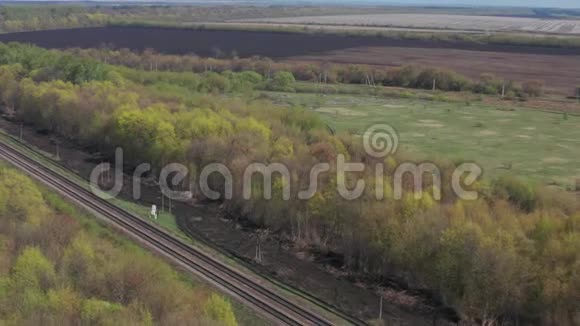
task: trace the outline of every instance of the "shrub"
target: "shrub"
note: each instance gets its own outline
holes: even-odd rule
[[[493,186],[493,190],[496,195],[501,198],[505,198],[523,210],[529,212],[533,211],[535,209],[537,202],[537,198],[535,190],[531,185],[517,178],[509,176],[503,176],[494,181]]]
[[[477,93],[490,94],[497,94],[501,92],[503,82],[496,77],[494,74],[485,73],[480,76],[480,80],[473,86],[473,91]]]
[[[543,93],[543,82],[535,80],[533,81],[528,81],[523,83],[522,85],[522,89],[523,93],[531,97],[537,97],[542,95]]]

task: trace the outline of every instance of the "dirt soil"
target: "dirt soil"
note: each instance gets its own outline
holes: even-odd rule
[[[573,49],[504,45],[489,45],[472,43],[389,39],[370,36],[353,36],[330,34],[281,33],[261,31],[230,31],[143,27],[103,27],[95,28],[25,32],[0,35],[0,42],[14,41],[32,43],[46,48],[90,47],[107,46],[140,50],[151,48],[163,53],[176,54],[195,54],[203,56],[213,56],[219,53],[227,55],[236,52],[241,58],[256,55],[269,57],[279,60],[302,61],[318,61],[386,66],[399,66],[405,64],[417,64],[448,68],[476,79],[482,73],[493,73],[505,79],[511,79],[519,82],[536,79],[544,82],[548,88],[561,94],[572,95],[576,86],[580,84],[580,49]]]
[[[273,235],[261,243],[263,261],[260,265],[254,262],[256,246],[255,228],[225,218],[219,206],[214,204],[190,204],[173,202],[173,211],[182,230],[198,241],[205,243],[229,256],[234,256],[246,262],[250,269],[276,279],[293,287],[309,293],[351,315],[364,320],[376,319],[379,313],[378,285],[384,295],[383,312],[386,321],[400,325],[451,325],[455,315],[450,309],[437,305],[426,291],[406,289],[403,285],[391,282],[379,284],[367,282],[363,279],[354,277],[338,268],[322,263],[316,253],[297,249]],[[58,139],[61,163],[87,180],[94,167],[101,162],[97,157],[63,139]],[[31,127],[23,126],[23,140],[32,145],[48,153],[56,153],[55,137],[37,132]],[[142,198],[138,203],[146,205],[156,204],[161,207],[160,191],[157,187],[145,184],[142,188]],[[0,128],[16,136],[20,134],[20,125],[0,118]],[[128,201],[132,192],[130,180],[125,176],[126,181],[121,197]]]

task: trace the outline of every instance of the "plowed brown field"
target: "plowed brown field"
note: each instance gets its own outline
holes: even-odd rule
[[[580,55],[556,55],[479,51],[452,49],[396,47],[362,47],[350,49],[337,50],[319,55],[310,55],[291,57],[292,61],[350,63],[380,66],[398,66],[406,64],[413,64],[438,67],[458,72],[476,80],[482,73],[492,73],[507,80],[522,82],[533,80],[540,80],[544,82],[547,89],[555,93],[568,96],[574,94],[575,86],[580,86]]]

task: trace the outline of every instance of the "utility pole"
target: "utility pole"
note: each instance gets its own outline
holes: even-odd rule
[[[160,187],[161,197],[161,212],[165,212],[165,195],[163,191],[163,187]],[[162,169],[165,165],[165,161],[164,158],[162,158],[161,163],[161,167]],[[162,175],[158,176],[161,177],[161,176]],[[165,179],[164,182],[166,181]]]
[[[263,263],[263,254],[261,248],[261,241],[263,238],[267,238],[268,234],[268,230],[259,230],[255,233],[256,237],[256,248],[255,261],[259,263]]]
[[[263,262],[262,261],[262,257],[260,240],[260,236],[259,231],[258,232],[256,235],[256,247],[255,260],[259,263]]]
[[[380,295],[380,305],[379,316],[379,320],[383,321],[383,297],[384,296]]]
[[[104,169],[102,164],[103,164],[102,160],[101,163],[99,165],[99,181],[98,181],[100,185],[103,185],[104,183],[103,179],[104,179],[103,175]]]
[[[107,177],[107,182],[111,183],[112,181],[112,176],[111,171],[112,171],[111,167],[112,165],[113,164],[109,163],[109,167],[106,171]]]
[[[501,98],[503,99],[505,96],[505,83],[503,83],[502,86],[502,93]]]
[[[436,80],[434,77],[433,82],[433,90],[432,88],[433,92],[436,91]]]

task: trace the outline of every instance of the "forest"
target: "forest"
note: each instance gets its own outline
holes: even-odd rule
[[[448,185],[442,185],[443,200],[435,200],[431,191],[425,191],[419,200],[413,195],[413,179],[404,179],[405,194],[402,200],[395,200],[388,176],[382,186],[386,199],[378,201],[368,195],[353,201],[343,200],[336,191],[336,156],[343,153],[350,162],[380,163],[367,155],[356,134],[333,134],[316,114],[304,108],[277,106],[253,91],[260,88],[292,90],[294,76],[286,71],[278,71],[269,78],[261,72],[204,71],[200,73],[157,71],[137,65],[119,66],[68,53],[18,44],[0,45],[0,97],[4,114],[44,131],[69,139],[88,150],[112,155],[118,145],[124,149],[128,167],[150,161],[156,172],[167,162],[180,162],[189,168],[191,185],[195,184],[196,173],[209,163],[223,163],[231,170],[235,180],[240,180],[245,167],[252,162],[282,162],[292,170],[292,189],[307,189],[310,168],[318,162],[330,162],[331,172],[321,175],[319,190],[311,200],[282,200],[280,195],[284,180],[274,177],[274,199],[263,200],[263,187],[255,186],[251,200],[244,200],[237,184],[231,200],[222,200],[224,209],[231,218],[248,220],[297,246],[337,254],[348,272],[378,280],[396,278],[415,288],[427,289],[458,312],[464,320],[489,325],[495,322],[513,323],[536,322],[555,325],[577,324],[580,299],[580,209],[574,194],[512,177],[479,180],[474,187],[481,194],[478,200],[469,201],[456,198]],[[384,176],[391,175],[398,164],[413,159],[408,153],[400,152],[384,160]],[[131,318],[160,318],[156,311],[145,316],[140,306],[124,300]],[[352,186],[358,177],[375,186],[374,171],[365,171],[345,180]],[[446,178],[459,163],[433,158]],[[224,189],[223,179],[212,178],[212,189]],[[433,179],[426,176],[424,189],[432,189]],[[38,258],[38,252],[25,252]]]
[[[156,324],[173,325],[238,325],[230,302],[209,288],[193,282],[174,270],[166,263],[115,233],[106,229],[85,213],[65,201],[55,193],[39,186],[26,176],[2,164],[0,170],[0,324],[7,325],[150,325]]]

